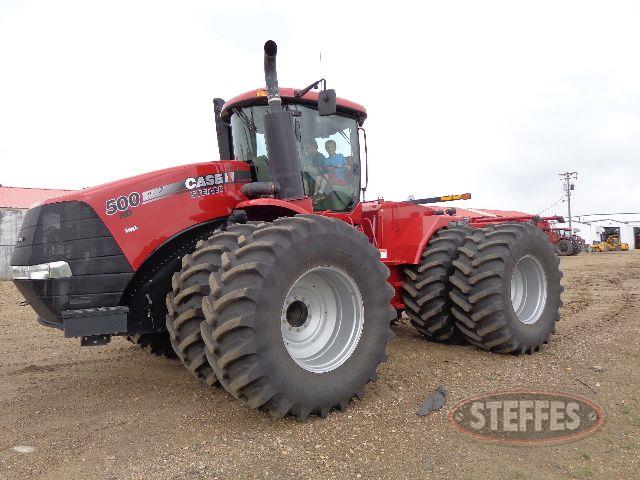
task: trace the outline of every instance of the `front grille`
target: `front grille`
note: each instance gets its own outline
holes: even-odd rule
[[[102,221],[89,205],[78,201],[71,201],[43,205],[32,209],[26,213],[11,260],[11,265],[32,265],[58,261],[67,261],[74,276],[67,278],[43,280],[14,280],[15,284],[44,322],[50,324],[62,324],[62,310],[117,306],[124,290],[134,273],[119,247]]]

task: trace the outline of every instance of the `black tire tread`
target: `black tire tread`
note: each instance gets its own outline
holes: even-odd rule
[[[511,248],[525,235],[534,235],[548,243],[544,234],[540,229],[528,224],[515,222],[489,226],[485,228],[476,230],[459,250],[459,256],[453,263],[455,271],[451,278],[452,289],[450,295],[453,305],[452,312],[457,326],[468,342],[485,350],[498,353],[530,354],[540,349],[542,344],[547,342],[549,337],[541,343],[533,345],[524,344],[518,341],[509,326],[505,316],[505,310],[510,307],[499,301],[502,291],[503,282],[511,280],[505,277],[505,264]],[[559,310],[555,315],[554,322],[559,321]],[[559,259],[554,257],[556,269],[559,264]],[[558,271],[561,279],[563,273]],[[564,290],[560,285],[560,293]],[[560,299],[559,306],[563,305]]]
[[[327,233],[352,235],[373,260],[377,262],[380,275],[386,280],[381,293],[375,297],[375,307],[389,314],[388,326],[396,314],[390,303],[394,289],[386,282],[389,274],[387,267],[379,261],[379,252],[369,242],[366,237],[344,222],[317,215],[298,215],[294,217],[279,218],[272,223],[263,224],[250,235],[244,237],[235,251],[225,253],[222,257],[222,268],[210,276],[211,293],[203,300],[203,310],[206,320],[201,325],[202,335],[206,344],[206,356],[223,386],[233,395],[253,408],[267,410],[274,418],[291,414],[303,421],[314,413],[324,418],[333,409],[344,410],[354,396],[362,398],[364,385],[330,405],[306,405],[295,403],[282,391],[278,391],[270,380],[267,368],[261,362],[255,339],[260,335],[260,326],[256,324],[254,314],[260,307],[257,300],[265,276],[278,257],[286,256],[288,247],[295,242],[311,235]],[[372,356],[377,359],[374,364],[367,366],[369,381],[377,379],[375,371],[380,363],[386,360],[385,346],[393,335],[389,326],[387,338],[381,341]]]
[[[412,324],[416,330],[429,340],[440,342],[459,342],[463,337],[456,327],[455,321],[451,313],[452,301],[449,297],[450,286],[449,277],[453,272],[453,261],[458,257],[458,249],[475,229],[465,226],[446,226],[433,235],[423,252],[420,265],[407,266],[404,270],[403,299],[406,306],[406,312]]]
[[[554,250],[557,255],[562,256],[569,256],[574,255],[575,246],[573,242],[566,238],[562,238],[556,242]],[[563,251],[560,248],[560,244],[567,245],[567,250]]]
[[[188,370],[205,383],[212,386],[217,385],[218,381],[206,358],[204,343],[200,331],[200,324],[204,319],[201,305],[202,299],[210,293],[209,276],[220,268],[222,262],[221,256],[226,252],[234,249],[243,235],[249,234],[259,225],[258,221],[245,224],[232,224],[225,228],[215,232],[207,239],[198,241],[194,252],[183,257],[181,270],[175,273],[172,278],[172,290],[167,296],[167,313],[166,322],[171,344],[177,355]]]

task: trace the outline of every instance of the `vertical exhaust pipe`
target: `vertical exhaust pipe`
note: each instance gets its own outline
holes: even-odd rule
[[[282,109],[282,103],[279,91],[276,66],[277,45],[274,41],[270,40],[264,44],[264,70],[268,104],[269,108],[263,118],[268,159],[268,163],[270,175],[275,187],[273,190],[278,192],[277,198],[283,199],[304,197],[304,192],[299,155],[295,139],[295,135],[292,117],[289,112]]]
[[[264,46],[264,64],[265,82],[267,89],[267,96],[269,108],[273,111],[281,110],[281,99],[279,93],[276,65],[277,45],[274,41],[268,40]]]

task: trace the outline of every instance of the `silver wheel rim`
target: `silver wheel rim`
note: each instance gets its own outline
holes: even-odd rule
[[[293,284],[286,297],[281,315],[281,328],[283,341],[289,355],[301,368],[314,373],[323,373],[336,369],[349,359],[358,344],[363,329],[364,319],[364,309],[361,294],[354,280],[345,272],[335,267],[325,266],[318,266],[302,274]]]
[[[528,325],[536,323],[541,316],[546,304],[547,294],[547,282],[543,267],[537,258],[527,255],[518,260],[514,268],[511,279],[511,301],[513,309],[516,315],[521,322]]]

